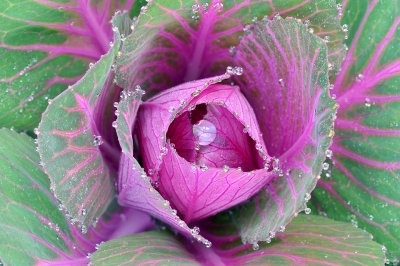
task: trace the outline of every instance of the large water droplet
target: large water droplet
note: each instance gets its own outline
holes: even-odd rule
[[[197,124],[193,126],[193,134],[197,137],[199,146],[200,145],[205,146],[210,144],[215,140],[216,136],[216,128],[214,124],[209,121],[205,120],[201,120]]]

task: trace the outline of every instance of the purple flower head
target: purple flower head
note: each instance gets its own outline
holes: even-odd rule
[[[253,110],[237,86],[233,86],[218,84],[207,85],[210,79],[189,82],[165,91],[157,95],[145,103],[141,105],[138,116],[138,138],[144,163],[144,168],[164,198],[168,199],[187,223],[205,218],[233,206],[246,200],[257,192],[269,181],[272,176],[268,163],[271,159],[266,151],[263,139]]]

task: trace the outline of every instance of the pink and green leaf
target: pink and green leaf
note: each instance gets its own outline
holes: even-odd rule
[[[184,240],[185,246],[170,233],[159,231],[152,231],[128,236],[106,242],[91,256],[91,262],[95,265],[126,264],[137,264],[187,265],[320,265],[381,265],[384,261],[384,255],[380,245],[372,241],[369,234],[346,223],[338,222],[319,216],[309,216],[301,215],[292,221],[285,231],[277,234],[270,244],[259,244],[258,248],[249,244],[243,245],[234,225],[226,222],[220,217],[204,222],[204,232],[207,231],[207,235],[214,243],[210,249]]]
[[[118,114],[116,130],[117,134],[122,150],[122,154],[120,160],[118,178],[118,201],[120,205],[128,208],[132,208],[149,214],[172,227],[176,230],[190,237],[192,234],[191,230],[186,223],[178,217],[171,207],[170,203],[161,196],[158,191],[154,189],[147,174],[133,156],[135,152],[133,144],[132,131],[134,127],[138,109],[141,103],[141,97],[143,92],[139,89],[134,91],[123,91],[121,100],[117,106]],[[200,240],[206,241],[200,235],[195,236]]]
[[[182,83],[223,73],[228,65],[232,65],[232,53],[234,54],[240,38],[250,25],[254,19],[259,20],[264,17],[272,18],[276,14],[286,17],[294,17],[308,22],[316,35],[323,37],[328,36],[330,40],[328,44],[329,50],[329,58],[335,70],[337,70],[344,56],[345,47],[342,42],[343,36],[337,17],[336,3],[332,0],[292,1],[260,1],[246,0],[234,1],[230,0],[222,1],[174,1],[162,0],[160,1],[151,1],[139,17],[133,33],[126,39],[118,65],[119,70],[118,83],[125,88],[132,88],[139,84],[152,95],[158,91],[173,87]]]
[[[340,106],[335,124],[335,135],[332,147],[333,159],[328,161],[330,168],[325,172],[314,194],[317,206],[331,218],[346,221],[350,221],[371,233],[376,241],[384,245],[388,251],[387,257],[394,262],[400,258],[400,199],[399,195],[400,183],[399,175],[400,171],[400,89],[400,55],[399,51],[400,25],[400,4],[396,1],[344,1],[342,22],[349,34],[346,43],[349,48],[348,55],[342,66],[342,70],[335,81],[333,92],[337,95],[337,101]]]
[[[115,239],[102,244],[98,250],[92,255],[90,262],[95,265],[121,265],[125,264],[136,265],[153,265],[157,264],[162,265],[201,265],[196,260],[175,237],[171,233],[159,231],[150,231]]]
[[[335,221],[321,216],[307,215],[299,215],[281,232],[277,233],[275,238],[269,243],[263,243],[243,245],[241,239],[235,232],[235,226],[232,224],[210,222],[206,227],[213,234],[207,235],[213,242],[215,246],[208,252],[220,257],[220,261],[227,265],[359,265],[381,265],[384,261],[384,253],[379,244],[371,240],[371,235],[359,229],[355,228],[350,224]]]
[[[315,186],[325,158],[325,153],[331,142],[336,103],[329,97],[328,88],[328,69],[327,48],[322,39],[310,33],[302,23],[294,19],[275,18],[271,21],[265,21],[255,24],[253,32],[244,38],[238,48],[238,53],[235,58],[236,64],[242,66],[245,70],[242,76],[236,79],[254,110],[263,135],[268,154],[275,158],[275,179],[250,202],[242,207],[238,219],[241,235],[244,243],[268,240],[270,234],[277,232],[281,226],[285,226],[298,212],[305,209],[309,195]]]
[[[7,265],[30,265],[56,261],[60,263],[83,263],[87,261],[86,254],[93,251],[96,243],[90,239],[86,239],[76,228],[69,224],[63,212],[58,209],[58,203],[50,190],[50,183],[40,164],[39,156],[35,149],[34,141],[26,135],[17,133],[6,129],[0,129],[0,206],[0,260]]]
[[[76,228],[68,212],[60,202],[55,198],[50,189],[50,181],[44,172],[40,163],[40,159],[33,139],[24,134],[20,134],[3,128],[0,132],[0,254],[0,260],[6,265],[25,265],[42,264],[75,265],[88,264],[87,254],[93,252],[100,242],[128,233],[137,233],[149,226],[150,218],[136,212],[115,210],[115,205],[111,205],[103,216],[90,228],[84,227]],[[131,221],[133,217],[140,220]]]
[[[96,61],[110,49],[109,42],[113,39],[110,20],[116,9],[134,10],[138,8],[139,2],[132,7],[132,1],[113,1],[109,0],[95,1],[90,0],[62,1],[28,1],[4,1],[0,7],[0,126],[12,127],[18,130],[33,130],[37,125],[43,112],[47,106],[48,99],[54,98],[72,84],[79,80],[86,71],[89,63]]]
[[[104,123],[109,122],[104,111],[109,109],[104,106],[112,96],[112,91],[119,91],[112,85],[113,77],[112,66],[119,50],[120,41],[119,32],[115,31],[114,47],[94,65],[81,80],[54,99],[43,115],[38,131],[39,150],[44,168],[50,179],[56,196],[69,212],[74,219],[88,228],[96,219],[102,215],[115,195],[113,184],[119,158],[119,151],[107,137],[110,130],[104,131]]]

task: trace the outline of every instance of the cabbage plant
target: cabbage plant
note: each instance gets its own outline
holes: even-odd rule
[[[118,265],[122,264],[197,265],[354,265],[398,264],[400,260],[400,203],[399,192],[400,139],[399,135],[400,17],[399,1],[355,1],[311,0],[307,1],[219,0],[205,1],[135,0],[73,0],[0,1],[0,178],[0,261],[6,265]]]

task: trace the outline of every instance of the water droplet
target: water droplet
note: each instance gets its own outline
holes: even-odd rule
[[[281,77],[278,81],[281,87],[285,87],[285,83],[283,79]]]
[[[206,240],[202,243],[207,247],[205,248],[209,248],[213,245],[212,244],[210,241]]]
[[[200,231],[200,228],[196,226],[191,229],[191,234],[194,235],[199,235]]]
[[[141,89],[141,86],[140,85],[136,85],[135,88],[135,92],[139,95],[144,95],[145,93],[145,91]]]
[[[252,249],[255,251],[259,249],[259,244],[257,243],[255,243],[252,245]]]
[[[207,170],[209,168],[204,164],[200,165],[201,172],[202,170],[203,172]]]
[[[360,82],[364,79],[364,75],[360,73],[359,73],[356,78],[357,83],[358,82]]]
[[[86,209],[82,209],[82,215],[85,216],[86,214]]]
[[[279,161],[279,159],[275,158],[273,161],[272,166],[274,171],[277,172],[280,170]]]
[[[281,20],[282,18],[279,13],[274,14],[274,17],[272,17],[276,20]]]
[[[181,220],[178,222],[178,224],[180,227],[184,227],[185,226],[185,222]]]
[[[347,24],[343,24],[343,26],[342,27],[344,32],[348,32],[348,25]]]
[[[101,146],[99,145],[103,144],[102,136],[99,135],[99,136],[94,135],[94,137],[93,142],[92,142],[94,146]]]
[[[338,10],[341,10],[343,7],[341,3],[338,3],[336,6]]]
[[[39,135],[40,132],[38,128],[34,128],[34,133],[35,135]]]
[[[195,97],[199,95],[201,92],[201,90],[195,90],[191,95],[191,97]]]
[[[216,2],[213,6],[214,9],[218,12],[222,12],[223,10],[223,4],[219,2],[217,4]]]
[[[82,234],[86,234],[87,232],[87,228],[84,224],[83,226],[82,224],[81,229]]]
[[[89,63],[89,68],[91,69],[92,68],[94,64],[93,63]]]
[[[117,128],[118,126],[118,122],[117,121],[113,121],[112,123],[112,127]]]
[[[276,237],[275,236],[275,232],[271,231],[269,233],[269,237],[272,238]]]
[[[233,73],[233,67],[232,66],[228,66],[226,69],[226,73],[232,75]]]
[[[30,102],[34,100],[34,99],[33,95],[31,95],[26,99]]]
[[[310,28],[308,29],[309,33],[313,34],[314,33],[314,29],[312,28]]]
[[[371,102],[369,98],[365,98],[365,105],[366,107],[370,107],[371,106]]]
[[[325,36],[324,39],[325,42],[329,42],[330,38],[329,36]]]
[[[330,151],[329,148],[326,152],[327,159],[328,158],[332,158],[333,153],[331,149]]]
[[[234,70],[234,74],[239,76],[243,74],[243,68],[241,67],[235,67]]]
[[[200,145],[205,146],[211,144],[215,139],[217,134],[216,133],[216,128],[214,124],[209,121],[205,120],[202,120],[193,126],[193,133],[199,144]]]
[[[285,225],[284,227],[283,225],[279,227],[279,231],[282,232],[284,232],[286,228],[285,229]]]
[[[223,167],[223,171],[226,173],[227,171],[228,173],[229,167],[228,165],[224,165]]]
[[[311,195],[309,193],[305,193],[305,197],[304,198],[307,203],[311,198]]]
[[[305,20],[304,23],[304,24],[307,28],[310,24],[310,21],[309,20]]]
[[[326,162],[324,163],[323,164],[323,170],[326,170],[324,171],[328,170],[330,165],[328,165],[330,164]]]
[[[245,25],[243,29],[244,33],[246,34],[250,34],[251,25]]]
[[[162,156],[166,155],[168,151],[167,147],[163,146],[165,147],[162,147],[160,153]]]
[[[307,214],[307,215],[311,213],[311,209],[310,208],[306,208],[305,210],[305,214]]]

